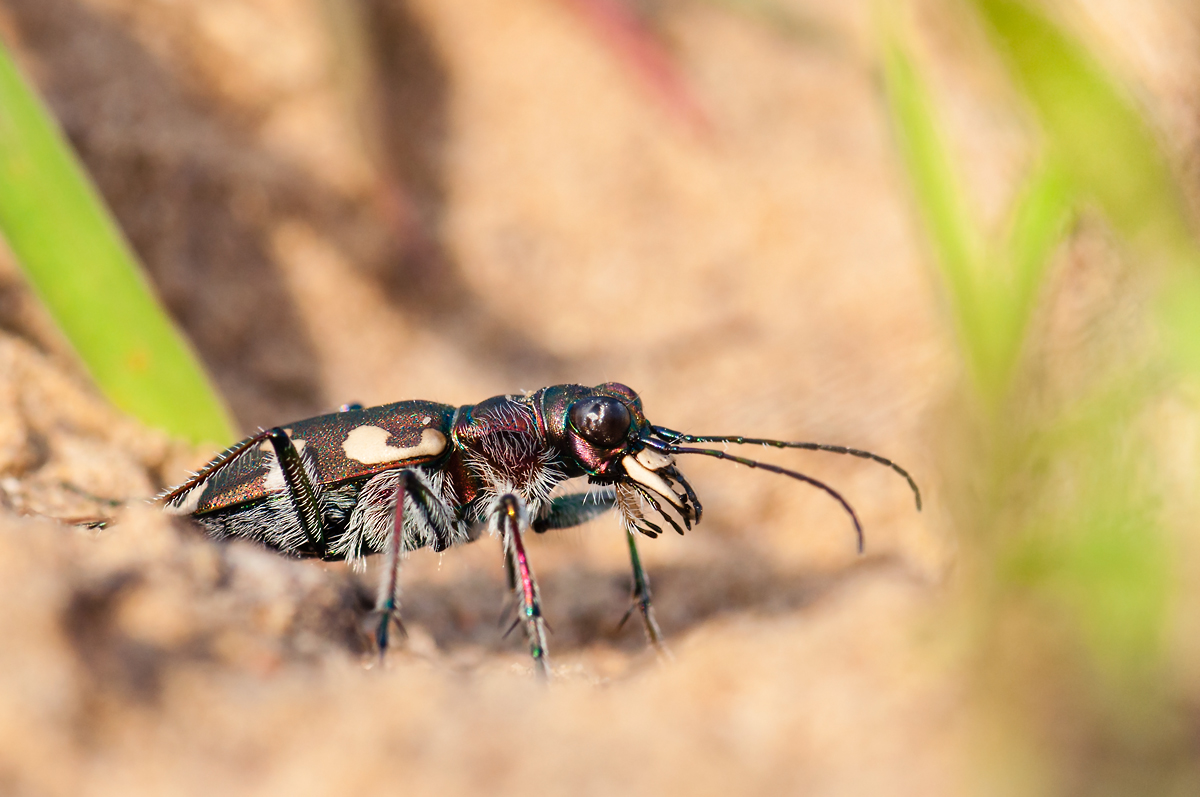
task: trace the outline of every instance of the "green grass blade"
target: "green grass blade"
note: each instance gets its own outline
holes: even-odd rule
[[[1008,315],[1011,327],[1009,338],[1017,345],[1025,338],[1029,322],[1055,248],[1061,243],[1074,213],[1075,196],[1070,181],[1056,159],[1049,158],[1029,178],[1015,205],[1007,237],[1003,244],[1002,259],[1009,269],[1010,283]],[[1015,360],[1017,354],[1015,350],[1009,356]]]
[[[133,254],[51,116],[20,75],[6,50],[0,43],[0,230],[32,285],[100,387],[114,404],[147,424],[192,441],[224,444],[233,439],[231,420],[194,355],[155,298]]]
[[[962,294],[964,301],[972,290],[982,246],[974,224],[967,211],[968,203],[959,185],[950,155],[942,140],[928,92],[909,57],[894,34],[888,35],[885,47],[884,74],[898,146],[920,209],[936,250],[940,267],[944,269],[957,295]]]
[[[1019,0],[971,0],[985,21],[993,41],[1034,110],[1052,150],[1080,194],[1095,200],[1116,230],[1144,250],[1165,256],[1172,269],[1163,287],[1160,308],[1166,339],[1181,366],[1193,375],[1200,375],[1200,253],[1193,238],[1188,212],[1159,141],[1133,101],[1076,40],[1037,9]]]
[[[1187,215],[1158,142],[1140,111],[1096,60],[1072,37],[1039,10],[1019,0],[972,0],[990,29],[991,38],[1038,117],[1055,157],[1061,162],[1078,189],[1099,203],[1113,225],[1132,240],[1176,252],[1192,246]]]
[[[1000,325],[995,324],[996,295],[986,290],[984,237],[969,210],[970,205],[956,175],[952,157],[943,141],[929,93],[885,12],[881,12],[883,40],[883,75],[897,146],[942,277],[946,285],[969,368],[986,395],[994,396],[1002,389],[995,361]]]

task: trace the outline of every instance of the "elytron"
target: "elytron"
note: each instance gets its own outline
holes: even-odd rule
[[[598,386],[556,385],[522,395],[495,396],[478,404],[458,407],[416,399],[372,408],[344,407],[343,411],[261,431],[226,450],[182,484],[159,497],[167,512],[193,517],[216,538],[248,538],[287,555],[346,561],[360,568],[366,555],[381,553],[387,557],[379,594],[376,640],[381,656],[388,646],[390,626],[398,617],[398,572],[403,553],[427,546],[438,552],[476,539],[486,530],[500,539],[510,589],[514,591],[537,672],[548,673],[545,627],[537,582],[525,546],[525,534],[575,526],[614,508],[625,528],[633,575],[632,602],[625,617],[639,610],[649,641],[660,646],[662,636],[653,614],[649,582],[637,551],[636,534],[655,538],[664,528],[648,518],[648,509],[679,533],[702,520],[702,503],[675,463],[678,455],[701,455],[731,461],[804,481],[833,497],[850,517],[861,553],[864,532],[850,503],[829,485],[802,473],[695,444],[748,444],[849,454],[888,466],[906,479],[920,508],[920,492],[910,475],[892,461],[863,450],[823,444],[728,436],[683,434],[648,422],[638,394],[619,383]],[[553,489],[566,479],[584,476],[596,487],[587,492],[552,496]]]

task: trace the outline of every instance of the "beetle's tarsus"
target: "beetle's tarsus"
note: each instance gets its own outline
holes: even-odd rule
[[[386,658],[386,652],[389,645],[388,630],[389,621],[386,613],[381,619],[379,625],[376,630],[376,645],[378,657],[381,665]]]
[[[635,599],[630,602],[628,607],[616,627],[617,632],[623,629],[624,626],[628,620],[632,615],[633,611],[638,607],[638,603]]]
[[[400,617],[398,610],[394,606],[382,610],[380,619],[376,628],[375,639],[378,657],[381,664],[385,661],[387,651],[390,646],[390,627],[394,623],[402,638],[407,638],[407,631]]]

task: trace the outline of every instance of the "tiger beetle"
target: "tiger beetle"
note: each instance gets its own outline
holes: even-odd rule
[[[649,507],[678,533],[702,520],[701,502],[674,462],[677,455],[704,455],[787,476],[818,488],[838,502],[852,520],[860,554],[864,537],[858,516],[841,494],[821,481],[798,472],[695,444],[744,444],[845,453],[886,465],[906,479],[921,508],[920,491],[911,476],[896,463],[869,452],[840,446],[731,436],[685,434],[649,423],[637,393],[620,383],[596,386],[556,385],[527,394],[498,396],[462,408],[417,399],[371,408],[348,404],[341,411],[258,432],[226,450],[182,484],[159,497],[169,513],[194,517],[214,538],[247,538],[288,555],[346,561],[359,570],[368,554],[386,553],[386,567],[380,586],[375,640],[381,657],[386,651],[393,620],[403,630],[398,614],[399,565],[404,553],[427,546],[438,552],[477,539],[486,529],[500,539],[509,586],[520,610],[513,627],[523,621],[536,671],[549,673],[541,600],[525,545],[526,533],[574,527],[615,508],[625,529],[633,576],[631,604],[621,624],[637,609],[651,644],[660,648],[662,636],[652,610],[650,585],[636,547],[636,533],[655,539],[664,529],[646,516]],[[585,475],[598,489],[551,497],[560,481]]]

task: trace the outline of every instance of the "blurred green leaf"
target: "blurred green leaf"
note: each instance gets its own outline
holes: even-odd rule
[[[1056,415],[1038,438],[1054,468],[1044,476],[1050,488],[1043,493],[1047,502],[1031,514],[1027,537],[1014,547],[1030,546],[1035,538],[1050,542],[1058,552],[1056,562],[1038,585],[1072,610],[1090,652],[1110,688],[1144,686],[1146,676],[1159,673],[1165,653],[1165,633],[1173,584],[1170,566],[1170,549],[1160,517],[1158,490],[1152,453],[1137,420],[1154,393],[1151,375],[1124,369],[1113,374],[1108,386],[1091,391]]]
[[[1002,246],[993,246],[973,215],[940,130],[929,92],[885,12],[883,73],[898,147],[919,210],[934,249],[936,263],[949,292],[950,303],[970,370],[985,398],[995,403],[1006,391],[1019,358],[1046,267],[1072,213],[1073,195],[1058,161],[1048,158],[1030,179],[1017,204],[1008,237]]]
[[[983,243],[939,128],[928,91],[896,34],[892,20],[884,15],[883,74],[892,117],[896,143],[920,213],[934,250],[935,261],[947,288],[952,311],[976,378],[987,378],[981,369],[988,357],[985,353],[989,312],[979,284],[982,272]]]
[[[1160,287],[1159,316],[1166,341],[1178,364],[1194,379],[1200,377],[1200,257],[1187,208],[1157,136],[1136,104],[1086,49],[1040,9],[1022,0],[969,0],[983,18],[994,43],[1036,115],[1054,159],[1061,163],[1077,194],[1098,204],[1111,225],[1142,253],[1160,257],[1156,264],[1166,266]]]
[[[157,302],[132,253],[51,116],[20,75],[4,47],[0,43],[0,229],[31,284],[104,393],[122,409],[147,424],[195,442],[226,444],[234,438],[229,417],[194,355]]]
[[[982,244],[952,163],[952,158],[942,138],[927,88],[919,77],[908,54],[894,34],[888,36],[885,45],[884,73],[895,124],[896,139],[921,211],[933,239],[940,264],[951,282],[956,296],[970,302],[974,290],[973,285],[981,257]]]
[[[1200,376],[1200,262],[1191,261],[1166,276],[1159,303],[1160,316],[1163,322],[1164,335],[1178,366],[1195,377]]]
[[[1194,247],[1186,212],[1156,137],[1140,111],[1096,60],[1071,36],[1038,9],[1021,0],[971,0],[987,24],[991,38],[1038,117],[1054,158],[1061,162],[1079,191],[1095,199],[1117,229],[1135,242],[1169,247],[1171,252]]]
[[[1019,334],[1028,322],[1055,249],[1062,241],[1073,212],[1075,196],[1059,163],[1053,159],[1046,159],[1027,181],[1025,188],[1017,200],[1008,236],[1004,243],[1002,259],[1011,269],[1011,300]]]
[[[1177,726],[1167,638],[1176,582],[1172,564],[1174,552],[1163,516],[1162,464],[1146,424],[1171,381],[1154,345],[1114,348],[1104,335],[1080,337],[1066,369],[1060,353],[1030,380],[1013,380],[1051,262],[1081,202],[1097,206],[1117,233],[1157,268],[1168,338],[1195,374],[1200,374],[1200,260],[1180,191],[1150,125],[1113,79],[1077,41],[1026,0],[971,0],[1040,127],[1042,152],[1014,205],[1006,235],[995,241],[974,226],[920,76],[901,47],[893,25],[885,29],[884,74],[901,156],[946,285],[969,365],[991,411],[979,416],[971,404],[962,460],[971,464],[948,474],[964,534],[980,563],[980,605],[997,640],[1006,622],[1028,634],[1006,642],[1031,645],[1030,652],[983,641],[984,657],[1020,690],[1036,695],[1043,682],[1056,682],[1065,712],[1053,718],[1106,752],[1102,759],[1081,754],[1080,783],[1109,786],[1116,782],[1150,784],[1128,793],[1163,793],[1158,787],[1176,777],[1194,794],[1195,777],[1159,765],[1190,742]],[[1027,715],[1037,724],[1041,705]]]

